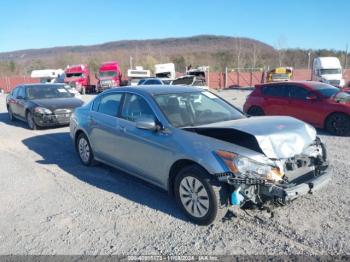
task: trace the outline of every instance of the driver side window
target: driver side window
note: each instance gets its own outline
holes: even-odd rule
[[[140,118],[151,118],[155,120],[156,119],[154,114],[152,110],[146,101],[141,97],[137,95],[133,94],[126,94],[125,96],[124,105],[123,105],[121,117],[127,120],[134,122],[138,120]]]
[[[293,99],[306,100],[306,99],[310,94],[310,92],[304,88],[297,86],[291,86],[290,93],[290,97]]]

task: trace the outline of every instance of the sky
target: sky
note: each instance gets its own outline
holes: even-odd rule
[[[17,0],[7,1],[3,0],[0,5],[0,52],[14,51],[24,49],[79,45],[89,45],[121,40],[179,37],[208,34],[242,37],[247,37],[262,41],[275,47],[317,49],[325,48],[329,49],[344,50],[347,43],[350,44],[350,0],[295,0],[291,1],[271,0],[264,1],[258,0],[138,0],[131,1],[119,0],[62,0],[58,1],[38,0]]]

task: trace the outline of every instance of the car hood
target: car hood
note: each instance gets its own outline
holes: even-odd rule
[[[58,109],[73,109],[82,105],[83,103],[83,101],[79,99],[75,98],[52,98],[50,99],[39,99],[31,100],[31,102],[41,107],[43,107],[51,110],[52,111]]]
[[[282,159],[289,158],[302,153],[306,148],[316,140],[316,131],[313,127],[306,123],[291,117],[283,116],[262,116],[260,117],[253,117],[236,120],[228,121],[188,128],[184,129],[203,135],[208,136],[242,146],[264,154],[271,159]]]

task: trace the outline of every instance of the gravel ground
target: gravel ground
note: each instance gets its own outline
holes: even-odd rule
[[[11,124],[8,120],[5,105],[5,95],[0,97],[0,230],[0,254],[143,254],[162,255],[204,254],[350,254],[350,179],[348,173],[350,166],[350,145],[348,137],[332,137],[320,131],[320,137],[327,143],[331,165],[330,170],[334,175],[333,182],[314,195],[306,196],[295,201],[291,205],[276,209],[275,216],[272,220],[266,213],[251,211],[247,214],[241,210],[233,210],[235,215],[223,222],[207,227],[202,227],[189,223],[176,206],[175,202],[167,193],[115,169],[102,165],[90,168],[81,165],[75,152],[69,136],[68,127],[34,131],[28,130],[25,124],[18,121]],[[248,91],[223,91],[218,94],[240,107],[243,103]],[[84,96],[87,101],[93,96]]]

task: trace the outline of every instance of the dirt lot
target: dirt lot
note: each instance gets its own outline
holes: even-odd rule
[[[122,172],[103,165],[91,168],[83,167],[78,160],[69,136],[68,127],[34,131],[28,130],[25,124],[18,121],[12,123],[8,121],[5,105],[5,96],[0,96],[0,254],[171,254],[175,255],[186,254],[350,254],[350,179],[348,171],[350,167],[350,145],[348,137],[332,137],[320,131],[320,136],[327,143],[331,165],[330,170],[334,175],[333,182],[316,194],[307,196],[295,201],[290,205],[277,210],[275,216],[272,220],[266,213],[237,211],[236,216],[215,226],[201,227],[189,223],[176,206],[175,201],[162,191]],[[219,94],[240,107],[248,91],[224,91]],[[91,99],[90,95],[83,99]]]

